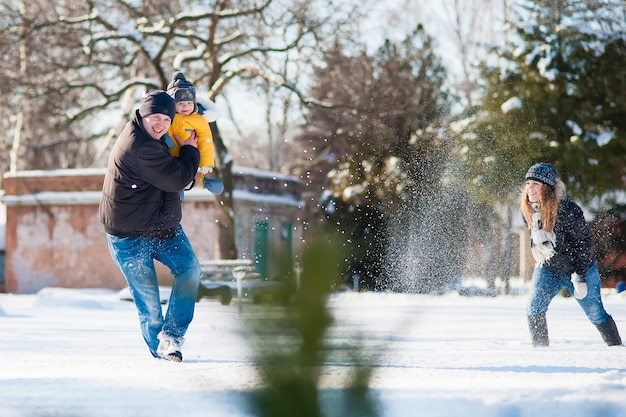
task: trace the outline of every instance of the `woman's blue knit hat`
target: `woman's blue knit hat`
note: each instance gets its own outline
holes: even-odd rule
[[[530,167],[526,175],[526,180],[533,180],[541,182],[549,186],[555,187],[557,179],[559,175],[557,169],[553,164],[547,163],[539,163]]]

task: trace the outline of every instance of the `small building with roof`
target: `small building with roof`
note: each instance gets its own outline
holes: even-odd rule
[[[15,293],[34,293],[46,287],[122,289],[126,284],[123,276],[111,259],[104,230],[98,218],[98,208],[105,168],[34,171],[25,171],[4,174],[4,194],[1,199],[6,213],[4,227],[4,259],[3,278],[0,282],[0,291]],[[273,248],[296,257],[302,233],[302,186],[297,178],[263,170],[233,167],[233,195],[235,210],[235,234],[239,257],[253,260],[260,273],[268,277],[280,273],[271,259]],[[215,196],[197,186],[185,193],[182,224],[200,260],[214,260],[216,251]],[[160,282],[167,284],[171,279],[168,269],[157,263]]]

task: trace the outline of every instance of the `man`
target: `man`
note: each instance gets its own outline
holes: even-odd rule
[[[175,113],[175,102],[165,91],[155,90],[145,95],[139,109],[135,111],[119,136],[110,154],[99,208],[100,218],[106,232],[111,256],[123,273],[138,311],[143,338],[153,356],[177,362],[182,362],[181,349],[188,326],[192,320],[201,271],[198,260],[180,223],[182,216],[180,192],[188,185],[192,183],[197,171],[200,157],[195,134],[185,141],[175,138],[180,146],[180,155],[172,158],[165,137]],[[166,265],[175,277],[165,317],[163,316],[154,259]]]

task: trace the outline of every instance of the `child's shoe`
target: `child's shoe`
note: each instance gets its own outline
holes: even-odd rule
[[[224,191],[224,187],[223,183],[219,180],[211,178],[204,177],[202,183],[203,188],[214,194],[220,194]]]

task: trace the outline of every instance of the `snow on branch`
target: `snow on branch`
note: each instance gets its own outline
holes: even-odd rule
[[[273,0],[266,0],[263,4],[249,8],[229,9],[218,11],[188,12],[182,12],[171,19],[171,22],[178,21],[196,21],[211,18],[232,18],[261,12],[271,4]]]
[[[150,78],[137,77],[123,82],[115,91],[107,92],[98,83],[74,83],[67,85],[71,88],[84,89],[90,88],[96,90],[104,99],[102,102],[96,103],[82,109],[74,114],[67,114],[68,120],[76,120],[96,110],[101,110],[106,108],[113,103],[119,100],[123,93],[133,87],[140,85],[155,88],[159,88],[159,83],[157,80]]]
[[[201,42],[195,49],[191,50],[183,51],[179,53],[174,57],[173,64],[173,68],[178,70],[182,69],[184,62],[191,60],[200,59],[203,57],[206,51],[206,44]]]
[[[74,24],[86,22],[95,20],[98,16],[98,12],[97,9],[92,9],[90,13],[85,15],[73,17],[72,18],[64,16],[60,16],[58,20],[61,22],[65,23]]]

